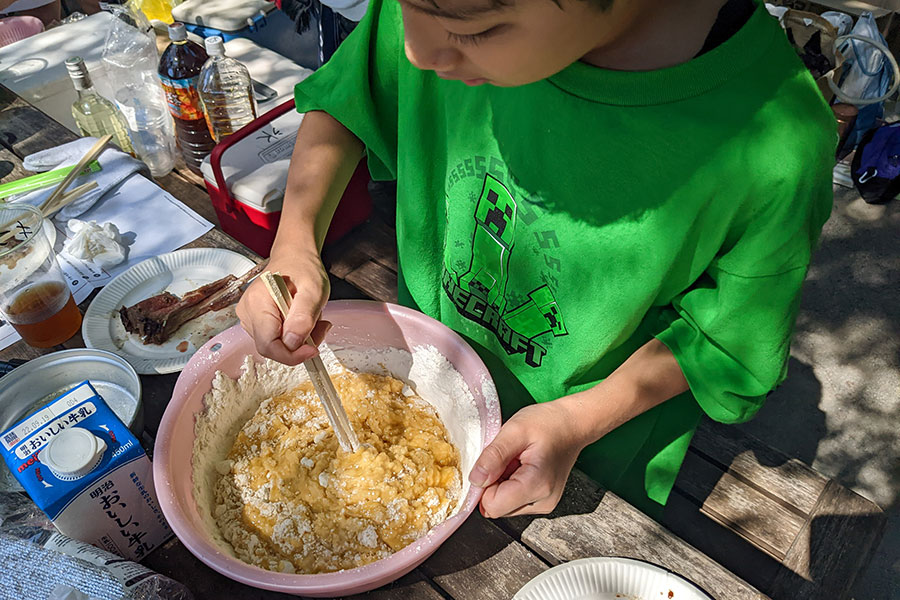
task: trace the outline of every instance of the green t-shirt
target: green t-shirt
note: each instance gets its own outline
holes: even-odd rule
[[[464,335],[483,356],[495,379],[506,417],[526,403],[547,401],[594,386],[655,335],[675,354],[691,389],[622,426],[583,451],[578,465],[601,483],[651,514],[664,505],[701,414],[725,423],[752,418],[774,386],[783,380],[800,290],[815,242],[832,206],[831,170],[837,136],[832,114],[775,20],[760,5],[745,26],[724,44],[682,65],[649,72],[609,71],[578,62],[546,80],[517,88],[471,87],[414,68],[405,57],[399,5],[395,0],[372,0],[367,16],[328,63],[296,88],[297,110],[326,110],[366,144],[370,171],[375,179],[397,179],[397,226],[401,299]]]

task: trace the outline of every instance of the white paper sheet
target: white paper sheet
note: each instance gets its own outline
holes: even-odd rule
[[[84,221],[96,221],[99,225],[110,221],[116,225],[128,247],[126,262],[106,270],[61,252],[62,247],[70,235],[64,223],[56,223],[57,235],[55,246],[59,263],[76,302],[81,303],[96,289],[101,287],[129,267],[142,261],[174,250],[198,238],[213,228],[213,224],[202,217],[154,183],[139,175],[134,175],[112,190],[98,203],[78,218]],[[0,327],[0,351],[21,339],[11,325],[4,322]]]

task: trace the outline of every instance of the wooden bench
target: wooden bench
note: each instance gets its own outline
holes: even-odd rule
[[[882,536],[886,518],[877,505],[736,429],[705,421],[695,436],[661,524],[653,522],[613,494],[607,493],[580,472],[572,472],[562,503],[552,515],[488,521],[476,514],[422,567],[385,591],[368,594],[367,598],[442,598],[437,589],[454,598],[506,598],[548,565],[586,556],[611,555],[645,559],[687,576],[721,600],[770,597],[775,599],[846,598],[854,581],[868,563]],[[325,260],[332,279],[332,297],[366,297],[383,301],[396,301],[397,264],[392,192],[382,186],[375,193],[375,211],[371,220],[325,252]],[[74,134],[4,88],[0,87],[0,179],[21,171],[22,156],[75,138]],[[160,185],[212,221],[217,221],[201,181],[183,168],[159,180]],[[183,580],[195,569],[206,569],[175,541],[151,556],[150,566]],[[158,423],[176,376],[154,376],[144,390],[147,423]],[[248,254],[245,248],[216,229],[196,243],[226,247]],[[219,597],[234,597],[223,578],[204,591],[219,591]],[[21,343],[16,352],[25,357],[39,354]],[[734,579],[732,572],[751,585]]]

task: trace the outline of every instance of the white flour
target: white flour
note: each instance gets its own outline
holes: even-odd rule
[[[239,431],[265,400],[294,389],[309,378],[304,366],[290,367],[268,360],[256,364],[249,356],[245,360],[240,378],[232,380],[220,372],[216,373],[211,390],[204,398],[205,410],[198,415],[195,425],[195,439],[192,460],[195,499],[206,530],[221,549],[231,555],[235,552],[222,535],[215,521],[216,509],[215,490],[218,479],[231,468],[231,462],[226,458]],[[467,477],[480,452],[483,434],[477,405],[463,378],[437,349],[431,346],[418,346],[411,352],[395,348],[363,351],[344,349],[334,351],[323,345],[321,351],[323,361],[330,372],[337,373],[344,369],[392,376],[405,382],[412,391],[433,406],[447,429],[451,441],[459,451],[463,486],[458,497],[462,500],[467,496],[469,488]],[[482,381],[482,391],[488,402],[494,401],[496,393],[490,381]],[[462,504],[461,500],[447,517],[456,513]]]

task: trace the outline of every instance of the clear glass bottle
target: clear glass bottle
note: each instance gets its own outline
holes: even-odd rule
[[[81,57],[73,57],[66,60],[66,67],[79,97],[72,106],[73,116],[82,134],[86,136],[101,137],[108,134],[112,135],[112,141],[121,149],[130,154],[134,153],[124,118],[114,104],[99,94],[94,88],[84,61]]]
[[[198,86],[209,130],[217,143],[224,138],[256,119],[256,109],[253,97],[252,84],[249,72],[243,64],[236,60],[226,56],[223,39],[219,36],[212,36],[205,39],[206,52],[209,56],[201,71]]]

